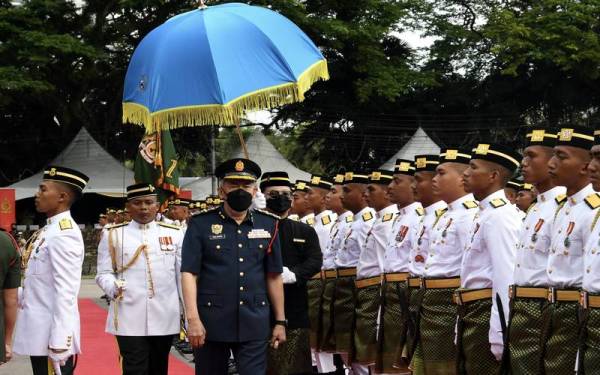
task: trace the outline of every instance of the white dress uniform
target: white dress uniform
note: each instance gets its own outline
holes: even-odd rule
[[[301,222],[307,224],[311,226],[314,226],[315,222],[315,217],[314,213],[309,213],[311,214],[306,215],[300,219]]]
[[[14,352],[21,355],[38,356],[48,356],[49,348],[60,349],[68,349],[72,355],[81,353],[80,342],[80,321],[77,300],[80,287],[84,254],[84,243],[80,229],[71,216],[70,211],[66,211],[47,219],[47,225],[41,229],[32,246],[26,270],[16,324],[13,348]]]
[[[116,290],[115,282],[121,278],[127,283],[122,299],[111,300],[106,326],[106,332],[120,336],[162,336],[180,333],[180,278],[181,250],[183,239],[182,231],[178,227],[154,221],[145,225],[132,221],[127,224],[116,226],[104,233],[98,248],[98,261],[96,282],[110,298],[114,297]],[[116,273],[114,268],[109,246],[114,246],[116,267],[120,270],[123,266],[132,263],[124,272]],[[140,250],[145,245],[145,250]]]
[[[489,340],[492,347],[492,352],[497,358],[501,353],[503,346],[502,328],[499,316],[496,298],[497,293],[500,297],[503,305],[504,317],[508,318],[508,291],[513,279],[515,252],[515,246],[522,223],[516,208],[508,202],[503,188],[491,194],[479,203],[479,209],[469,235],[470,241],[463,256],[461,270],[461,288],[468,289],[475,289],[492,288],[492,305],[490,321]]]
[[[548,277],[546,272],[552,232],[552,223],[561,202],[565,198],[566,188],[558,186],[538,195],[537,200],[528,211],[527,215],[523,223],[519,236],[516,249],[516,257],[514,275],[514,281],[517,286],[549,287]]]
[[[336,268],[342,268],[357,267],[358,261],[368,233],[372,226],[375,220],[375,210],[369,207],[366,207],[354,215],[354,219],[344,240],[343,245],[336,254],[335,260]]]
[[[573,289],[581,287],[584,273],[583,249],[591,234],[591,226],[596,212],[587,205],[585,199],[589,196],[596,196],[590,183],[578,192],[568,197],[566,201],[556,214],[551,233],[550,252],[548,256],[547,273],[550,286],[562,289]]]
[[[335,259],[337,252],[343,245],[344,241],[353,221],[353,215],[351,211],[346,211],[337,217],[337,218],[331,229],[331,239],[323,252],[323,264],[322,268],[327,270],[336,268]]]
[[[416,229],[411,233],[414,238],[411,241],[413,246],[410,250],[408,262],[408,270],[412,276],[423,276],[423,273],[429,246],[430,231],[436,227],[441,216],[447,208],[446,202],[440,200],[424,208],[425,214],[422,218]]]
[[[592,232],[589,237],[584,250],[584,264],[583,285],[583,289],[587,292],[594,294],[600,293],[600,226],[598,222],[600,218],[600,211],[596,210],[596,214],[592,223]]]
[[[470,240],[469,233],[479,206],[472,194],[468,194],[448,204],[448,208],[439,219],[437,225],[429,233],[429,245],[424,268],[423,269],[423,276],[427,278],[452,278],[460,275],[463,252]]]
[[[386,248],[384,259],[384,273],[408,272],[408,259],[413,245],[412,241],[416,238],[411,233],[416,231],[421,219],[424,215],[424,211],[420,202],[415,202],[399,209],[393,224]]]
[[[381,275],[384,271],[384,261],[386,250],[394,221],[395,216],[398,212],[397,204],[392,204],[377,212],[375,221],[368,234],[361,252],[357,268],[357,280],[364,279]]]
[[[329,210],[326,210],[314,216],[314,223],[313,227],[318,235],[320,247],[322,252],[326,250],[328,244],[331,240],[331,230],[337,218],[336,214]]]

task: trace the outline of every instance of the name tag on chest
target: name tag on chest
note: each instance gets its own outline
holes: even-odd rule
[[[271,234],[267,231],[263,229],[252,229],[248,234],[248,238],[251,239],[266,239],[271,238]]]

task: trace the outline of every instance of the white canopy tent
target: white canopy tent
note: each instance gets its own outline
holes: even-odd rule
[[[413,160],[416,155],[427,154],[439,154],[440,148],[427,134],[421,127],[419,127],[409,141],[391,158],[380,167],[381,169],[393,171],[396,159],[404,159]]]
[[[65,149],[49,164],[71,168],[86,174],[90,179],[84,193],[95,193],[122,198],[126,186],[134,182],[133,172],[123,166],[123,164],[114,158],[96,142],[83,126],[79,132]],[[36,174],[7,187],[16,189],[16,200],[34,197],[43,176],[43,170]]]

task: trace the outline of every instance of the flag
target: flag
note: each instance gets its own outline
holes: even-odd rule
[[[172,139],[169,130],[164,130],[144,135],[139,145],[134,167],[134,176],[136,183],[148,183],[153,185],[157,188],[159,201],[161,205],[170,198],[179,195],[179,170],[177,167],[178,159]]]

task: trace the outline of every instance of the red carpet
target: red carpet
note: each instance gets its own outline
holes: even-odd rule
[[[121,373],[119,367],[117,346],[115,337],[104,332],[105,324],[107,315],[107,311],[98,306],[91,299],[79,299],[79,305],[81,320],[81,329],[82,349],[83,353],[78,358],[77,373],[83,375],[116,375]],[[195,370],[172,355],[170,356],[169,375],[193,375]]]

